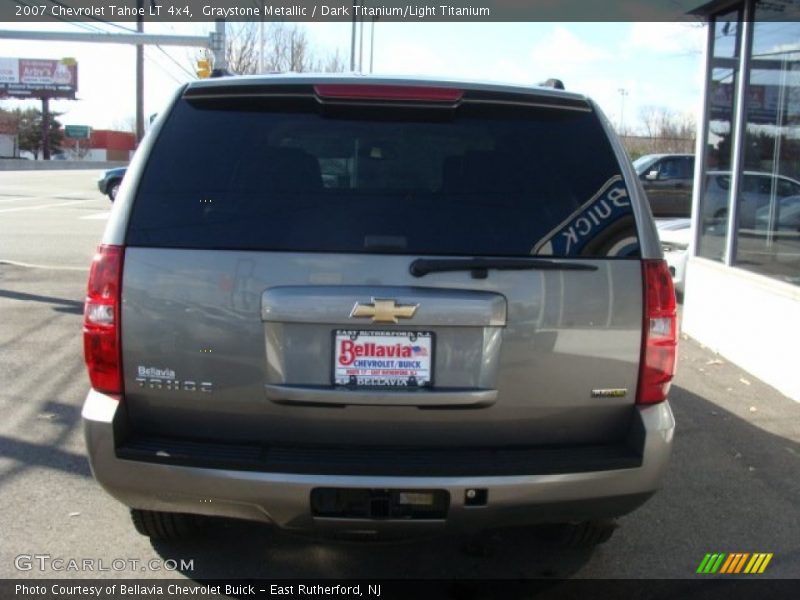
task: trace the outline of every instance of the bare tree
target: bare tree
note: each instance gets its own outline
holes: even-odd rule
[[[270,23],[265,32],[265,46],[264,67],[266,71],[277,72],[302,72],[312,70],[313,61],[305,31],[296,25],[288,26],[282,23]]]
[[[331,55],[320,57],[312,47],[305,29],[300,26],[277,22],[264,24],[262,67],[262,72],[304,72],[315,71],[338,72],[344,71],[344,63],[338,51]],[[228,41],[226,51],[228,70],[236,74],[258,74],[259,64],[259,54],[261,50],[260,24],[253,22],[229,24],[227,31]]]
[[[331,73],[344,72],[347,67],[338,49],[332,54],[328,55],[326,59],[322,63],[318,71]]]
[[[136,120],[135,116],[130,114],[123,117],[116,118],[112,123],[112,126],[114,130],[118,131],[135,133],[136,129]]]
[[[644,135],[650,138],[656,137],[658,128],[658,108],[654,106],[643,106],[639,111],[639,117],[642,124]]]
[[[65,140],[64,145],[64,149],[68,151],[69,158],[72,160],[83,160],[88,156],[91,150],[89,140]]]
[[[258,66],[258,36],[257,23],[229,23],[226,30],[227,45],[225,50],[227,67],[230,72],[236,74],[253,74],[257,72]]]
[[[647,106],[641,108],[639,116],[646,136],[652,138],[677,138],[694,137],[696,126],[695,117],[688,113],[679,113],[665,107]]]
[[[688,153],[694,151],[694,140],[696,133],[696,124],[694,116],[688,113],[680,113],[665,107],[657,106],[644,106],[639,110],[640,128],[640,135],[627,135],[622,138],[631,156],[635,158],[644,154],[657,153]]]

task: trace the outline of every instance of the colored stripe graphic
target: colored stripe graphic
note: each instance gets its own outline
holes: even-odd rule
[[[711,566],[710,573],[716,573],[720,567],[726,555],[725,553],[720,553],[715,563]]]
[[[756,573],[764,557],[764,554],[754,553],[747,566],[744,571],[747,574]]]
[[[721,570],[721,573],[725,573],[730,574],[737,573],[743,568],[745,560],[749,557],[749,553],[736,553],[731,556],[733,557],[727,569]]]
[[[773,553],[706,553],[696,571],[699,574],[713,574],[717,573],[724,574],[760,574],[764,572],[767,566],[773,557]]]
[[[705,569],[710,560],[710,559],[712,555],[708,553],[704,555],[704,557],[697,569],[695,573],[705,573]]]
[[[703,560],[699,566],[696,572],[706,574],[712,574],[717,572],[726,556],[726,553],[715,553],[711,554],[706,554]]]
[[[737,554],[729,554],[727,558],[720,569],[720,573],[728,573],[732,567],[735,563],[739,555]]]
[[[753,555],[753,557],[744,572],[746,573],[757,574],[763,573],[767,566],[773,556],[773,553],[758,553]]]
[[[750,555],[749,553],[744,553],[741,557],[736,566],[735,573],[740,573],[747,559]]]
[[[773,553],[769,553],[767,554],[766,554],[765,558],[760,567],[758,571],[758,573],[763,573],[773,556]]]

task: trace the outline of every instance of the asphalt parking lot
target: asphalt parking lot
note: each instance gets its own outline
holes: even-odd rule
[[[523,531],[494,533],[483,540],[483,552],[464,552],[465,539],[453,537],[373,543],[334,541],[293,536],[261,525],[223,520],[210,522],[203,538],[187,542],[152,545],[132,529],[125,508],[105,494],[93,481],[85,458],[79,412],[88,384],[82,361],[81,313],[87,267],[103,229],[111,203],[94,188],[97,171],[57,171],[49,172],[0,172],[0,411],[0,532],[0,578],[111,576],[115,577],[268,578],[473,578],[575,577],[580,578],[691,578],[706,552],[767,552],[775,554],[763,577],[800,578],[800,406],[683,335],[671,401],[677,421],[674,455],[663,490],[638,511],[624,518],[613,539],[593,553],[554,547]],[[66,558],[139,561],[137,568],[102,572],[59,572],[33,564],[31,570],[20,570],[20,554]],[[191,561],[191,567],[173,571],[142,569],[151,559]]]

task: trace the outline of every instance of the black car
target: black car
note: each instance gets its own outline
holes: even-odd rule
[[[121,183],[127,169],[126,167],[120,167],[105,171],[102,176],[97,181],[98,188],[102,194],[108,195],[111,201],[114,201],[118,192]]]
[[[689,217],[691,212],[694,166],[694,155],[688,154],[649,154],[636,159],[633,164],[645,190],[654,217]]]

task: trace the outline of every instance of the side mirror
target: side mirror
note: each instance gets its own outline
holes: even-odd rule
[[[659,174],[658,170],[652,170],[645,175],[645,179],[648,181],[653,181],[658,179]]]

